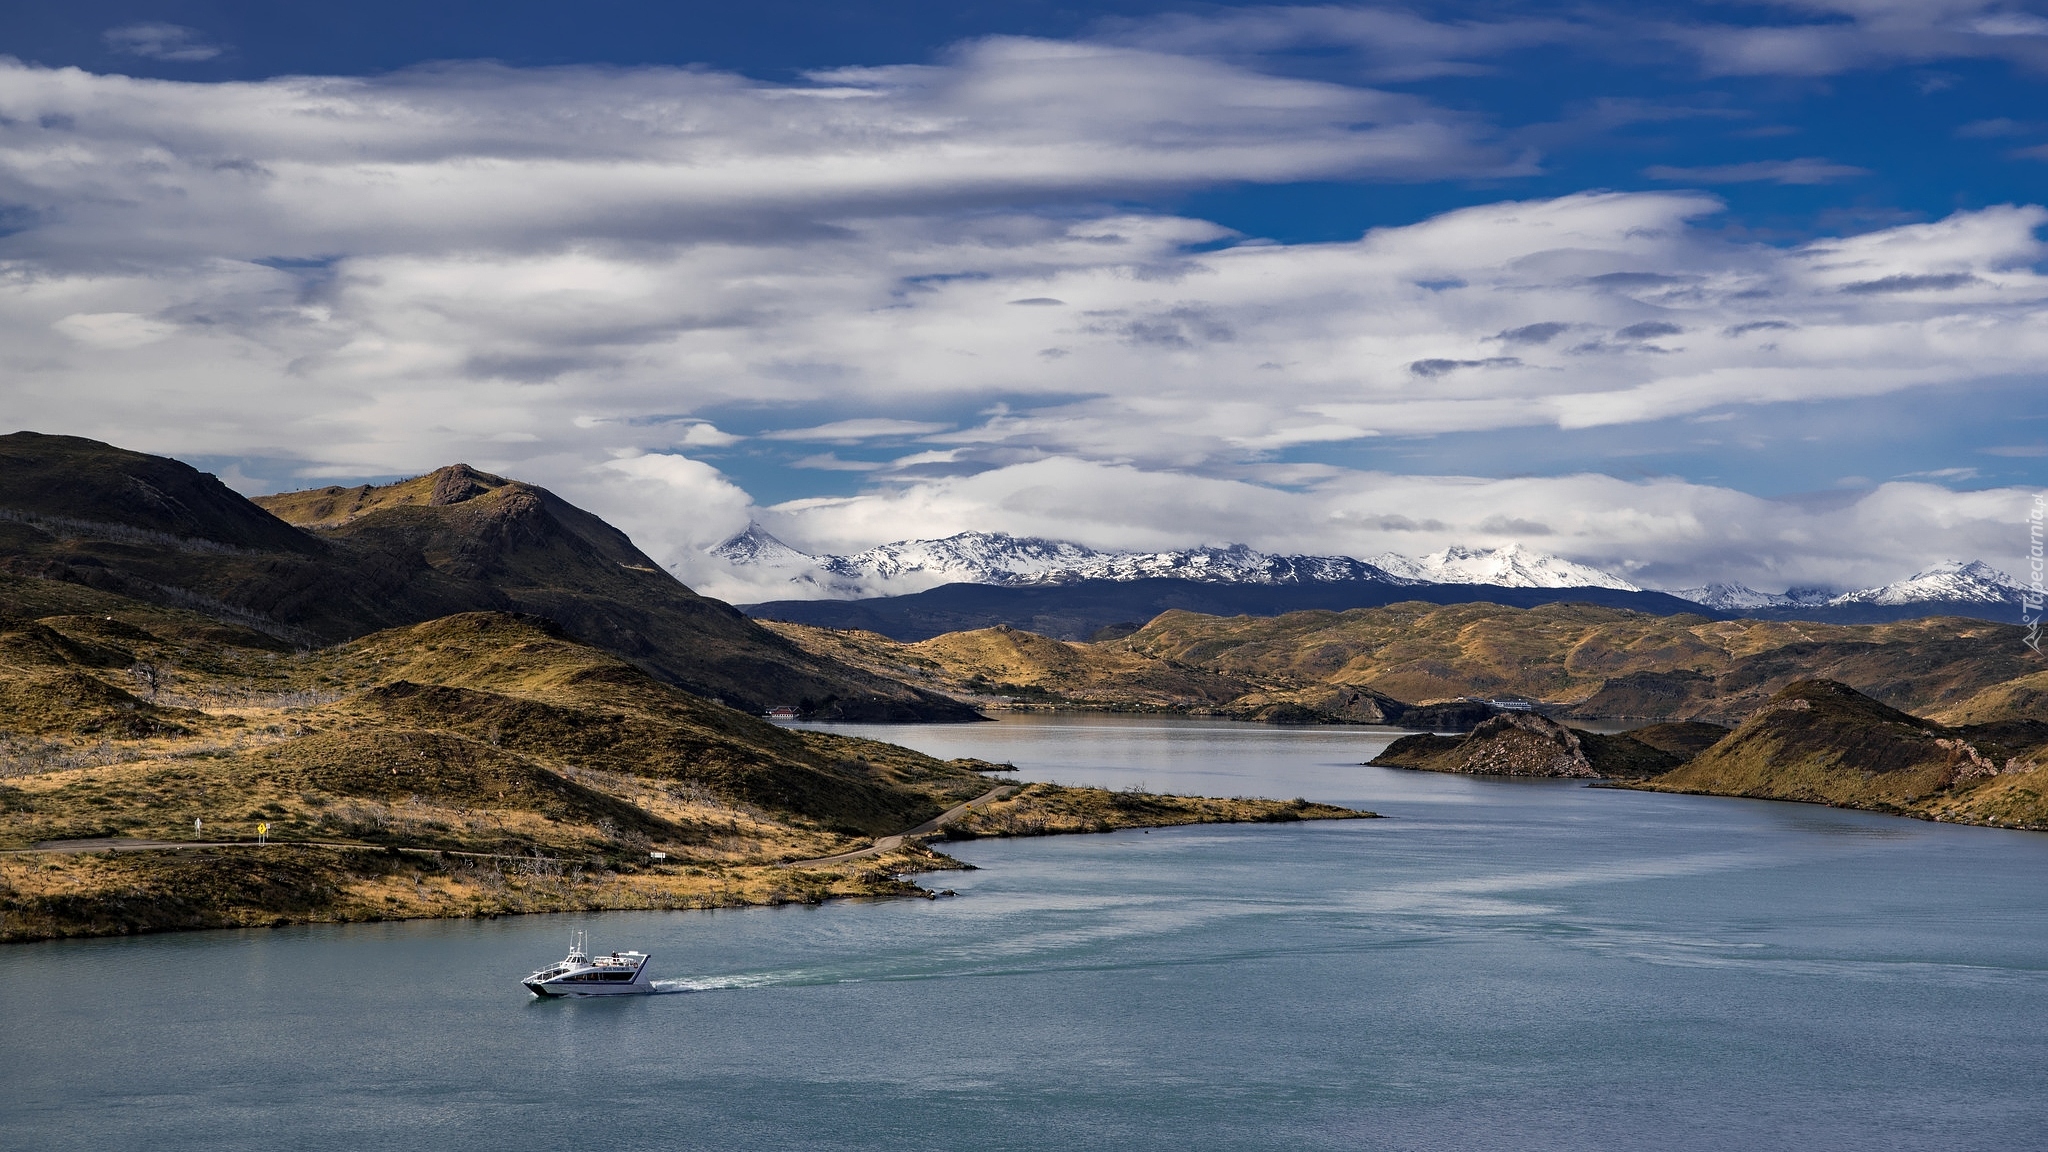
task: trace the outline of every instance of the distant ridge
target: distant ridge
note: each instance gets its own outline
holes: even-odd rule
[[[1165,611],[1175,609],[1217,616],[1275,616],[1294,611],[1368,608],[1406,601],[1448,604],[1487,602],[1522,608],[1557,602],[1587,603],[1668,616],[1691,613],[1717,619],[1721,614],[1665,593],[1594,587],[1562,588],[1514,588],[1467,584],[1417,584],[1367,580],[1279,585],[1235,584],[1178,579],[1090,580],[1070,584],[1012,587],[958,583],[908,595],[857,600],[781,600],[742,607],[752,617],[825,627],[871,631],[902,641],[915,642],[950,632],[1007,625],[1058,639],[1081,640],[1129,632]]]
[[[2025,589],[2010,576],[1980,561],[1962,562],[1949,559],[1906,578],[1883,586],[1837,594],[1821,589],[1790,589],[1784,594],[1763,593],[1739,584],[1716,584],[1676,591],[1675,595],[1719,611],[1769,619],[1803,619],[1837,623],[1878,623],[1939,613],[2013,623],[2019,619]]]
[[[1376,582],[1388,585],[1473,584],[1518,588],[1601,588],[1642,592],[1637,585],[1611,573],[1511,544],[1493,550],[1453,547],[1417,559],[1389,553],[1367,562],[1354,557],[1268,554],[1241,544],[1150,552],[1097,549],[1071,542],[987,532],[963,532],[944,538],[897,541],[850,555],[812,555],[786,544],[756,524],[708,550],[737,568],[781,576],[795,590],[838,599],[919,592],[951,582],[1016,587],[1156,579],[1275,586]]]
[[[1367,561],[1350,557],[1268,554],[1240,544],[1153,552],[1099,550],[1071,542],[980,532],[886,544],[847,556],[807,554],[752,524],[709,551],[768,588],[787,587],[788,593],[747,609],[758,616],[837,627],[827,621],[868,619],[862,626],[901,639],[927,635],[940,619],[968,629],[1003,624],[1071,638],[1108,625],[1141,622],[1165,608],[1261,615],[1311,608],[1370,607],[1406,599],[1442,603],[1488,601],[1518,606],[1572,600],[1667,614],[1685,613],[1854,624],[1952,614],[2010,624],[2019,620],[2023,589],[2011,577],[1979,561],[1947,561],[1885,586],[1848,592],[1795,588],[1775,595],[1730,582],[1666,592],[1647,589],[1613,573],[1513,544],[1487,549],[1454,546],[1419,558],[1386,553]],[[928,596],[945,587],[1041,591],[1041,596],[1003,598],[967,591]],[[865,604],[861,610],[827,607],[831,602]],[[1114,585],[1145,585],[1117,592]]]

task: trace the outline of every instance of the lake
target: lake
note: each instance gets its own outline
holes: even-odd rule
[[[693,913],[634,913],[215,932],[1,947],[0,1147],[30,1149],[1325,1149],[2002,1149],[2040,1147],[2048,1136],[2048,837],[1785,804],[1590,789],[1574,782],[1486,780],[1360,767],[1393,733],[1117,717],[1018,717],[974,726],[842,727],[946,755],[1015,762],[1022,778],[1223,795],[1297,796],[1370,808],[1390,818],[1300,825],[1225,826],[950,845],[974,870],[924,878],[958,898]],[[669,995],[586,1002],[533,1001],[516,979],[562,954],[571,927],[588,928],[594,946],[644,949]]]

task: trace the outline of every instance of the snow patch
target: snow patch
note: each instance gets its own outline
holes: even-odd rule
[[[1101,550],[1070,542],[971,531],[944,538],[892,542],[848,556],[810,555],[782,542],[755,524],[709,551],[753,577],[768,575],[786,582],[789,596],[845,598],[906,594],[954,582],[1016,587],[1056,585],[1088,580],[1129,581],[1160,578],[1219,583],[1282,585],[1371,580],[1397,585],[1455,583],[1524,588],[1595,587],[1639,592],[1635,585],[1611,573],[1511,544],[1497,549],[1452,548],[1418,559],[1390,554],[1369,562],[1350,557],[1268,554],[1240,544],[1151,552]]]

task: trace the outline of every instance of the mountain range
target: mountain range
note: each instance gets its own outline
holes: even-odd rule
[[[787,594],[749,608],[757,614],[839,627],[867,627],[906,639],[998,623],[1037,629],[1052,634],[1079,638],[1126,620],[1136,623],[1169,607],[1230,613],[1372,606],[1409,598],[1440,602],[1485,598],[1525,605],[1567,598],[1554,595],[1502,597],[1497,590],[1564,592],[1595,602],[1658,611],[1705,610],[1705,614],[1868,623],[1944,612],[2009,622],[2017,619],[2024,589],[2009,576],[1979,561],[1946,561],[1891,584],[1847,592],[1794,588],[1778,595],[1727,582],[1658,593],[1601,569],[1511,544],[1484,549],[1455,546],[1417,558],[1388,553],[1372,558],[1271,554],[1240,545],[1149,552],[1102,550],[1071,542],[979,532],[885,544],[849,555],[813,555],[786,544],[756,524],[710,550],[763,586],[784,588]],[[926,604],[934,590],[951,585],[1042,590],[1025,598],[954,590],[944,608]],[[1157,603],[1123,605],[1137,590],[1117,590],[1119,584],[1144,584],[1158,591]],[[1222,596],[1185,585],[1242,585],[1250,595]],[[804,601],[862,601],[858,611]],[[920,622],[877,623],[907,613]],[[1018,616],[1027,602],[1035,618]]]
[[[1763,593],[1739,584],[1720,583],[1674,591],[1673,595],[1724,611],[1767,609],[1869,606],[1894,607],[1923,604],[1951,604],[2017,606],[2025,589],[2010,576],[1982,562],[1944,561],[1901,580],[1877,587],[1837,594],[1828,590],[1793,588],[1782,594]]]
[[[861,598],[917,592],[955,582],[1011,587],[1065,585],[1094,580],[1125,581],[1160,579],[1275,586],[1366,581],[1397,585],[1474,583],[1517,588],[1592,587],[1641,592],[1641,588],[1617,575],[1511,544],[1496,549],[1451,548],[1416,559],[1388,552],[1369,561],[1343,556],[1283,555],[1262,552],[1241,544],[1150,552],[1096,549],[1072,542],[972,531],[941,538],[892,542],[849,555],[813,555],[788,545],[754,523],[709,551],[739,568],[781,576],[795,589],[806,589],[826,598]]]

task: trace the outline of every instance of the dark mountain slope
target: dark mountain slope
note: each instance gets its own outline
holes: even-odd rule
[[[465,611],[521,611],[553,618],[577,639],[626,658],[674,685],[748,709],[808,701],[819,715],[867,719],[971,719],[977,714],[963,705],[803,651],[719,602],[698,597],[638,551],[622,532],[544,490],[456,466],[398,484],[267,497],[284,519],[182,463],[78,438],[18,433],[0,438],[0,571],[195,611],[300,646],[318,646]]]
[[[212,477],[176,460],[124,450],[83,438],[23,432],[0,436],[0,507],[19,521],[101,529],[103,535],[140,544],[223,545],[233,549],[316,556],[324,550],[317,543],[265,513]]]
[[[393,485],[321,489],[259,498],[257,504],[325,539],[358,563],[388,576],[379,593],[394,604],[417,605],[422,618],[461,608],[522,611],[555,619],[572,636],[626,658],[680,687],[754,711],[775,704],[798,705],[814,715],[850,719],[972,719],[974,711],[953,701],[804,651],[721,602],[697,596],[635,547],[623,532],[539,487],[455,466]]]
[[[953,584],[910,595],[851,601],[777,601],[745,606],[751,616],[828,628],[876,632],[906,642],[922,641],[944,633],[1006,625],[1058,639],[1085,640],[1106,628],[1140,625],[1171,609],[1213,616],[1274,616],[1305,610],[1341,611],[1407,602],[1439,604],[1485,603],[1524,608],[1553,603],[1589,604],[1661,615],[1718,616],[1710,610],[1668,594],[1596,588],[1507,588],[1490,585],[1406,585],[1370,580],[1290,585],[1223,584],[1177,579],[1148,579],[1127,581],[1089,580],[1064,585],[1012,588],[973,584]]]

